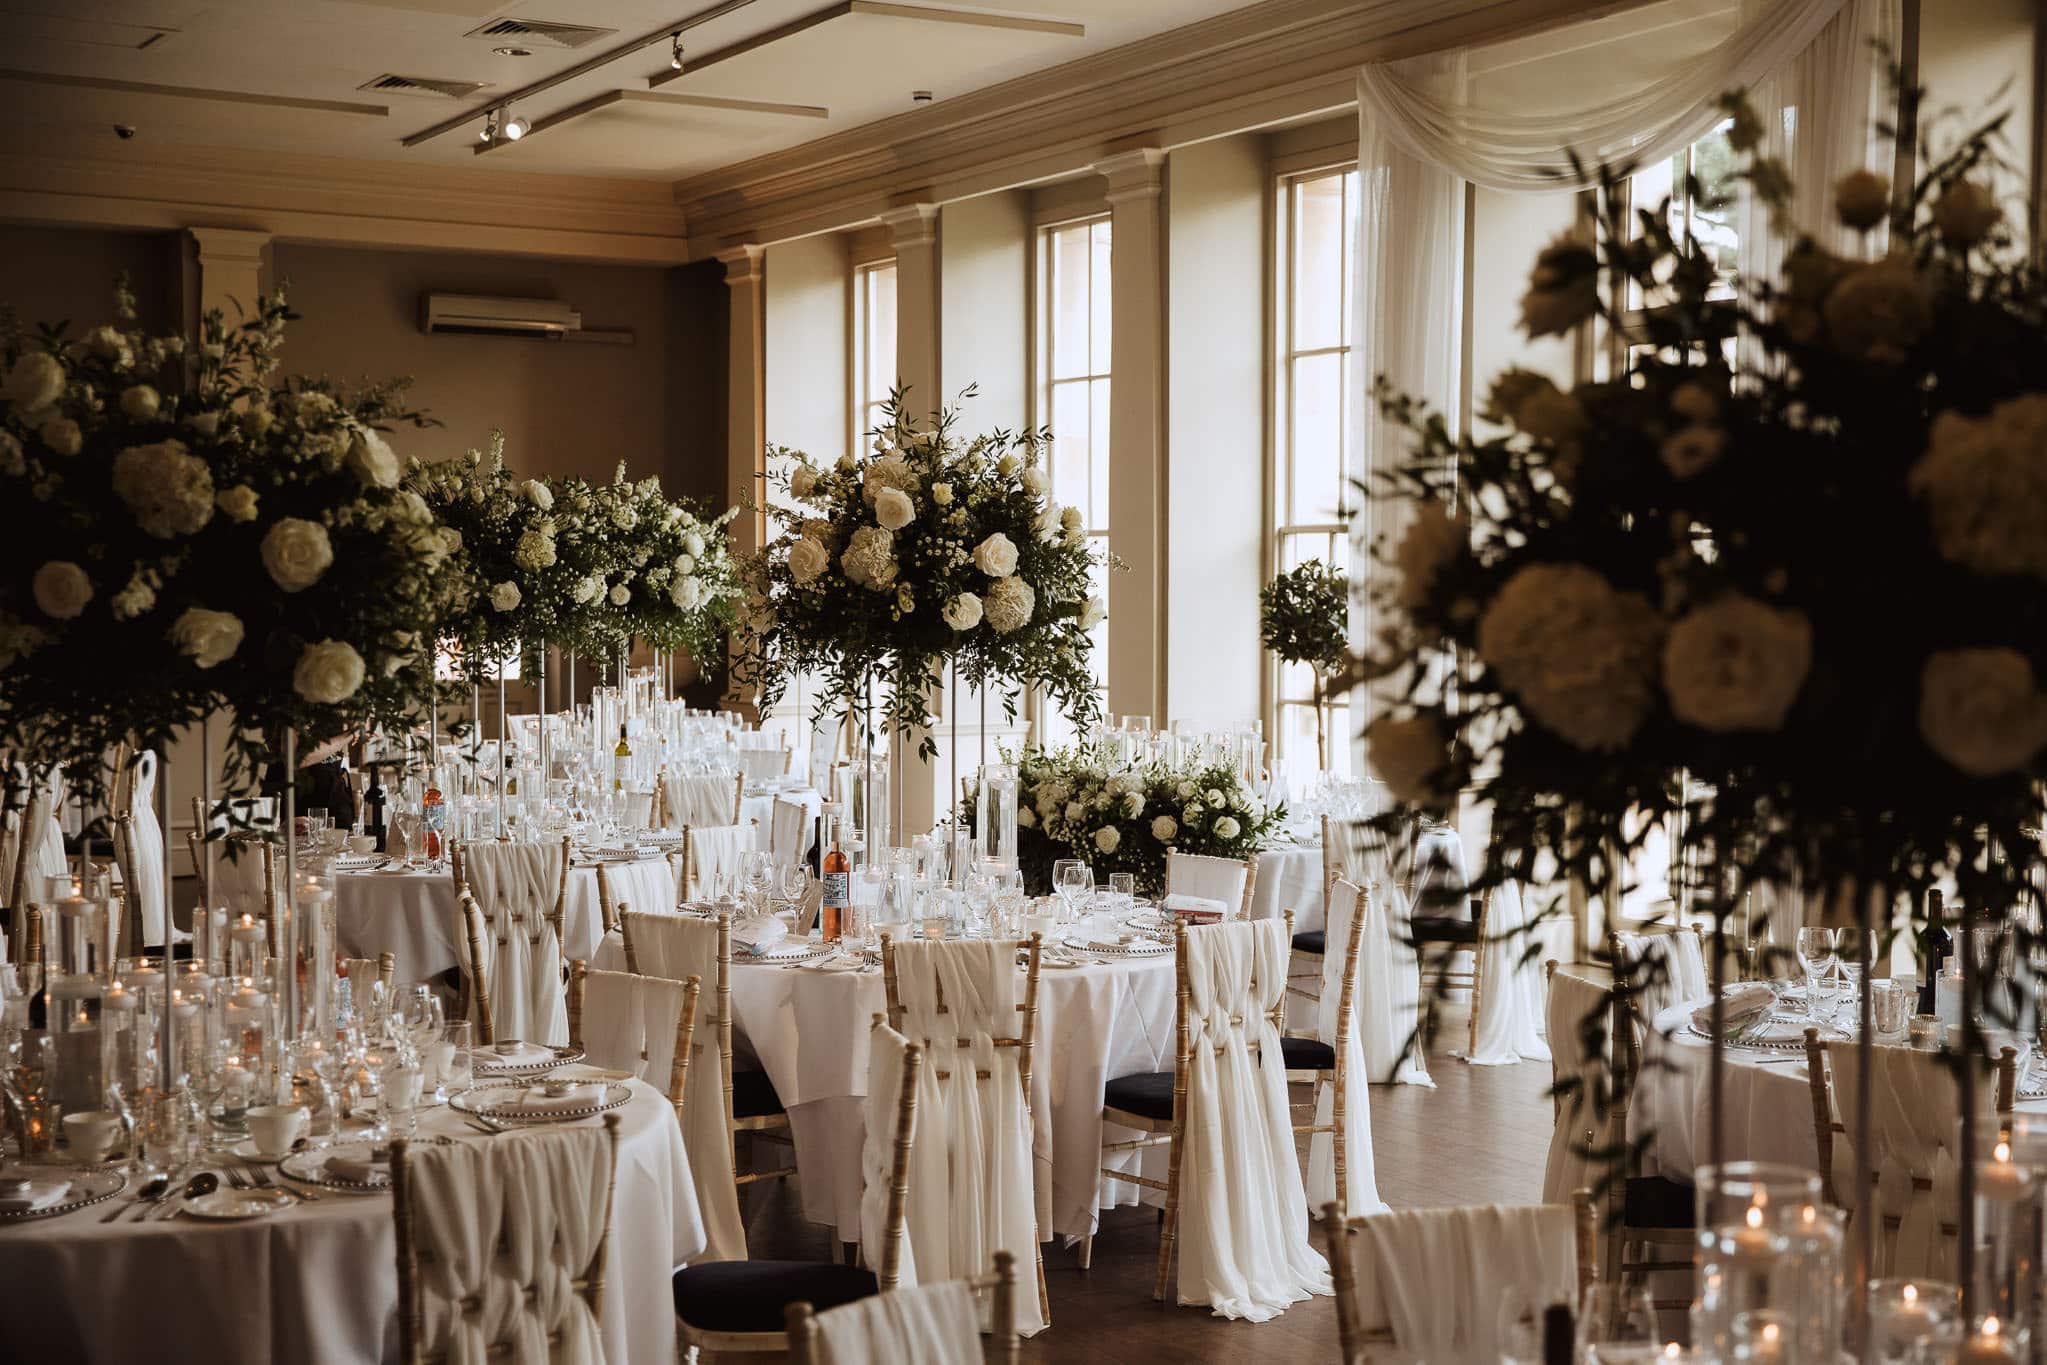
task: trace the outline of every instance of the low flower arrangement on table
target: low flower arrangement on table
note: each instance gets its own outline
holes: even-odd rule
[[[1166,851],[1244,859],[1270,845],[1286,817],[1284,805],[1265,807],[1233,768],[1221,765],[1156,762],[1135,767],[1111,766],[1104,753],[1090,746],[1028,750],[1018,763],[1018,847],[1027,888],[1033,894],[1048,894],[1054,860],[1073,857],[1087,861],[1099,881],[1114,873],[1133,873],[1140,893],[1154,896],[1164,889]]]

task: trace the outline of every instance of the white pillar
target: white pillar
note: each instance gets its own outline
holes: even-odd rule
[[[269,272],[269,249],[272,238],[269,232],[230,228],[192,227],[187,229],[196,247],[198,314],[219,309],[230,327],[255,316]]]
[[[1109,545],[1129,567],[1109,579],[1108,686],[1111,713],[1150,715],[1158,727],[1169,720],[1166,683],[1165,590],[1167,452],[1164,425],[1164,282],[1161,209],[1163,149],[1143,148],[1112,156],[1094,165],[1106,179],[1112,229],[1112,320],[1109,503]]]
[[[750,495],[757,506],[765,504],[765,454],[764,247],[748,243],[719,253],[729,290],[726,494],[736,502]],[[731,525],[735,551],[743,553],[759,549],[766,541],[764,513],[742,509]],[[735,683],[727,689],[725,704],[753,716],[753,694]]]
[[[880,220],[889,231],[895,251],[897,328],[896,381],[908,387],[907,412],[921,421],[943,406],[944,398],[941,384],[939,322],[938,206],[930,203],[914,203],[883,213]]]

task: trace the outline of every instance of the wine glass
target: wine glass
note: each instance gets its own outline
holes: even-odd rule
[[[989,920],[997,889],[997,878],[991,870],[983,866],[976,866],[966,872],[963,890],[969,913],[968,932],[976,935],[989,932]]]
[[[1841,927],[1834,931],[1834,951],[1841,975],[1846,981],[1852,997],[1859,998],[1860,983],[1872,954],[1872,936],[1860,927]]]
[[[405,849],[404,868],[411,869],[416,867],[420,850],[421,814],[417,809],[401,809],[394,813],[392,818]]]
[[[405,1040],[416,1050],[421,1050],[439,1034],[444,1025],[444,1011],[442,1003],[427,984],[416,984],[402,994],[393,1013]]]
[[[1070,921],[1077,917],[1077,902],[1083,901],[1092,893],[1093,883],[1092,870],[1086,862],[1076,859],[1055,860],[1053,871],[1053,885],[1065,907],[1065,919]]]
[[[1834,931],[1825,928],[1808,926],[1798,929],[1795,944],[1796,953],[1810,981],[1817,981],[1826,976],[1834,960]]]
[[[808,869],[799,861],[792,861],[778,868],[776,876],[778,896],[781,900],[792,908],[798,908],[808,891],[809,879]]]
[[[1648,1290],[1596,1282],[1585,1289],[1577,1326],[1577,1357],[1596,1365],[1643,1359],[1645,1348],[1654,1349],[1658,1336],[1656,1318]]]

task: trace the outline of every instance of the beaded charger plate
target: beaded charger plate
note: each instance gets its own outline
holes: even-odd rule
[[[1118,943],[1074,937],[1062,940],[1062,945],[1069,953],[1101,961],[1147,961],[1172,956],[1174,949],[1172,944],[1142,938]]]
[[[523,1084],[478,1086],[455,1096],[450,1107],[499,1123],[526,1124],[564,1123],[591,1117],[623,1106],[630,1101],[631,1091],[625,1084],[609,1083],[590,1103],[560,1108],[535,1109],[525,1102],[532,1087]]]
[[[80,1170],[69,1178],[69,1188],[62,1198],[44,1207],[0,1211],[0,1223],[25,1221],[62,1215],[103,1201],[120,1193],[128,1183],[125,1175],[118,1171],[101,1168]]]
[[[486,1048],[473,1049],[470,1055],[474,1074],[479,1077],[528,1078],[543,1075],[561,1065],[582,1060],[586,1054],[582,1048],[572,1045],[534,1045],[546,1047],[552,1055],[546,1058],[520,1062],[501,1061],[501,1055]]]
[[[1796,1032],[1788,1035],[1770,1031],[1774,1025],[1798,1022],[1788,1017],[1772,1016],[1757,1035],[1727,1040],[1727,1046],[1733,1048],[1778,1051],[1800,1051],[1804,1048],[1803,1027],[1802,1023]],[[1692,1021],[1687,1021],[1684,1031],[1690,1036],[1710,1042],[1711,1034]]]

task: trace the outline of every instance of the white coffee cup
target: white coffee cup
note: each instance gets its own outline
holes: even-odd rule
[[[310,1114],[304,1106],[274,1105],[252,1106],[245,1115],[247,1125],[258,1152],[267,1157],[279,1157],[287,1154],[308,1123]]]
[[[104,1110],[76,1111],[63,1116],[62,1125],[74,1159],[87,1163],[101,1162],[112,1149],[121,1127],[120,1115]]]
[[[375,849],[375,836],[367,834],[349,836],[347,846],[351,853],[360,856],[366,856],[372,854]]]

